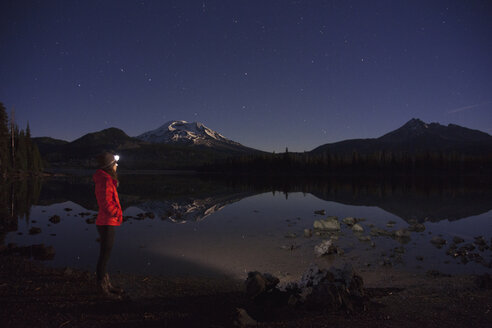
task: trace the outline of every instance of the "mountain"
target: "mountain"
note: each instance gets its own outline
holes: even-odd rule
[[[158,129],[145,133],[137,138],[128,136],[124,131],[113,127],[100,131],[87,134],[71,142],[49,138],[34,138],[34,142],[39,146],[42,158],[55,167],[62,167],[93,168],[95,164],[95,158],[100,152],[107,151],[118,153],[121,157],[120,168],[135,169],[192,169],[197,168],[204,164],[234,156],[261,152],[229,140],[212,130],[199,123],[187,123],[183,121],[171,121]]]
[[[366,154],[381,151],[399,151],[413,153],[425,151],[456,152],[467,154],[483,154],[483,151],[492,150],[492,136],[486,133],[452,124],[445,126],[438,123],[427,123],[415,118],[409,121],[399,128],[384,135],[378,138],[366,139],[354,139],[322,145],[312,150],[311,154],[319,154],[327,152],[332,153],[349,153],[356,151],[360,154]]]
[[[193,145],[199,145],[212,148],[224,149],[243,152],[256,152],[256,150],[244,146],[227,138],[215,131],[198,122],[194,122],[190,123],[185,121],[169,121],[157,129],[146,132],[136,137],[138,139],[152,143],[176,144]]]

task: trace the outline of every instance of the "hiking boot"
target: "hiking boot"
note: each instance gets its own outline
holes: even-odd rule
[[[109,280],[107,276],[104,276],[102,280],[98,280],[97,285],[99,291],[103,296],[107,298],[116,300],[121,298],[120,295],[117,294],[111,291]]]
[[[112,285],[112,284],[110,281],[109,276],[110,275],[106,274],[103,279],[103,281],[106,281],[109,292],[120,295],[124,293],[124,291],[121,287]]]

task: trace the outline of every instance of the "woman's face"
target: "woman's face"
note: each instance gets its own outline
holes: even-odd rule
[[[117,167],[119,165],[116,163],[114,163],[112,167],[112,169],[115,173],[117,171]]]

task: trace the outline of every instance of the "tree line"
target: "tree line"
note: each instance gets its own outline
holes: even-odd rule
[[[43,162],[37,146],[32,142],[29,124],[28,123],[25,130],[19,128],[15,123],[13,115],[9,118],[5,106],[0,101],[0,176],[5,179],[10,176],[25,174],[35,174],[43,171]]]
[[[488,152],[483,154],[468,154],[457,151],[439,151],[425,150],[409,152],[405,151],[381,150],[363,154],[354,150],[352,153],[333,153],[325,152],[320,154],[304,153],[289,153],[257,154],[232,157],[202,166],[199,170],[206,171],[244,173],[251,173],[267,175],[274,174],[325,175],[345,173],[350,174],[363,174],[375,172],[397,172],[407,174],[426,171],[445,172],[457,171],[466,172],[490,171],[492,167],[492,153]]]

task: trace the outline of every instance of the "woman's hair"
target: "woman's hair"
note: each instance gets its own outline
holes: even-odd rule
[[[112,167],[107,167],[109,168],[103,168],[102,170],[109,174],[113,179],[117,181],[117,186],[119,186],[119,181],[118,176],[116,172],[116,171],[113,170]]]

